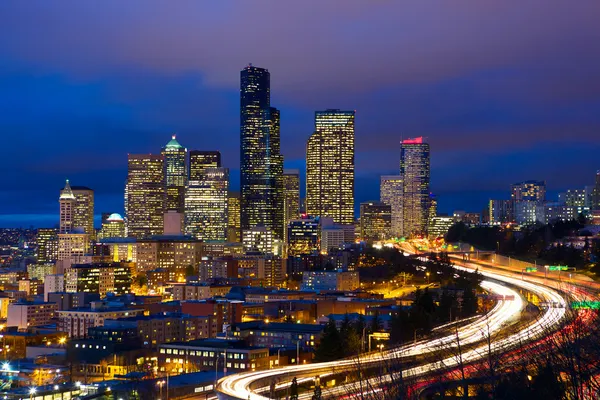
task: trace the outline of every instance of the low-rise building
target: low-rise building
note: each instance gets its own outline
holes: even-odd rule
[[[7,326],[15,326],[19,329],[26,329],[30,327],[40,326],[49,324],[54,317],[57,310],[57,305],[53,303],[39,302],[28,302],[25,301],[17,303],[9,304],[8,309]]]
[[[67,333],[70,338],[82,338],[86,337],[88,333],[88,329],[92,327],[103,326],[105,320],[122,318],[139,315],[143,313],[142,309],[118,307],[109,307],[101,302],[92,302],[90,307],[84,307],[68,310],[58,311],[58,330]]]
[[[303,274],[303,280],[301,289],[307,291],[352,291],[358,289],[360,286],[360,281],[358,271],[341,271],[305,271]]]

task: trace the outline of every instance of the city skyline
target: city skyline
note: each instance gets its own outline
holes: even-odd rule
[[[532,179],[546,180],[550,198],[559,191],[591,184],[597,166],[590,162],[600,148],[597,132],[600,126],[597,82],[600,60],[595,44],[600,34],[592,17],[598,5],[584,1],[578,8],[546,7],[539,1],[520,8],[504,5],[443,5],[438,16],[420,4],[405,8],[392,4],[370,5],[352,2],[343,10],[325,2],[316,16],[309,1],[296,8],[295,13],[320,28],[307,37],[320,39],[318,46],[308,46],[298,33],[304,24],[291,18],[286,4],[269,9],[239,5],[240,11],[264,22],[281,12],[281,32],[270,46],[249,45],[237,38],[251,23],[222,11],[231,6],[224,2],[218,6],[195,5],[185,12],[147,3],[149,13],[132,22],[127,13],[115,13],[116,2],[94,13],[85,5],[31,9],[16,3],[2,5],[0,16],[6,34],[0,41],[0,51],[7,59],[0,71],[5,90],[0,127],[19,148],[27,148],[31,158],[10,153],[0,161],[3,170],[21,172],[8,175],[0,199],[0,226],[48,226],[57,208],[54,193],[66,180],[95,189],[96,211],[122,212],[121,193],[127,170],[126,153],[158,153],[169,135],[176,133],[189,149],[220,150],[231,173],[231,187],[239,186],[239,75],[239,69],[250,61],[267,69],[273,74],[273,102],[281,111],[281,143],[286,167],[304,171],[304,143],[312,133],[314,111],[331,107],[357,110],[355,205],[378,198],[380,175],[396,173],[399,142],[406,137],[427,136],[432,146],[432,191],[438,195],[440,212],[459,208],[480,212],[489,199],[498,198],[511,183]],[[115,38],[137,28],[141,33],[122,43],[105,34],[107,21],[114,25]],[[215,37],[219,26],[231,26],[222,40],[230,46],[215,45],[202,38]],[[433,28],[409,22],[421,18],[441,18]],[[154,51],[148,52],[145,37],[156,38]],[[31,14],[44,13],[44,19],[33,26]],[[256,36],[265,40],[270,30],[260,28]],[[351,28],[364,16],[364,30]],[[393,35],[398,24],[405,26],[403,35]],[[179,29],[152,28],[175,23]],[[505,23],[514,27],[506,35]],[[85,60],[72,54],[86,54]],[[485,41],[466,38],[485,37]]]

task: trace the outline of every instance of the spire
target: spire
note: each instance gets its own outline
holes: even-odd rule
[[[69,180],[67,178],[66,183],[64,189],[61,190],[60,199],[75,199],[75,197],[70,186]]]

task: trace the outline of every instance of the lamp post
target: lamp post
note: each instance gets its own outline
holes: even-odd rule
[[[163,380],[161,380],[156,383],[159,387],[159,400],[162,400],[162,395],[163,397],[162,390],[163,386],[165,383],[165,381]]]

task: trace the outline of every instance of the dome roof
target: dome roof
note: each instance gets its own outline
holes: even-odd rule
[[[120,214],[116,213],[112,213],[107,219],[107,221],[121,222],[123,221],[123,217]]]
[[[183,149],[183,145],[182,147],[179,142],[176,139],[176,135],[173,135],[171,140],[166,144],[165,149],[168,150],[176,150]]]

